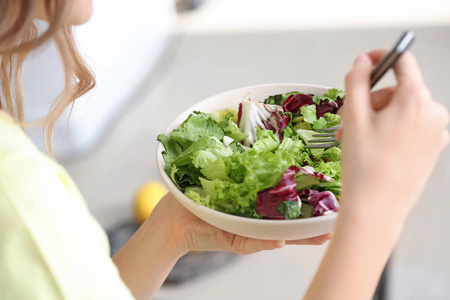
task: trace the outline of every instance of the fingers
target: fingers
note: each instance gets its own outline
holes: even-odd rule
[[[343,129],[344,128],[340,128],[336,131],[335,136],[337,140],[338,141],[342,143]]]
[[[394,71],[399,84],[423,84],[423,80],[421,72],[419,67],[415,58],[410,51],[406,51],[399,59],[394,66]],[[390,51],[386,49],[377,49],[367,54],[369,55],[374,64],[378,64],[384,57]]]
[[[306,239],[286,241],[286,245],[321,245],[323,244],[332,238],[333,234],[334,233],[330,233],[328,234],[327,234],[319,236]]]
[[[229,251],[245,255],[255,253],[264,250],[272,250],[282,248],[286,245],[321,245],[331,239],[334,233],[330,233],[319,236],[305,239],[298,240],[282,241],[277,241],[254,239],[248,238],[240,236],[234,236]]]
[[[389,49],[387,48],[380,48],[367,53],[367,54],[370,58],[372,61],[374,65],[376,65],[389,53]]]
[[[229,251],[245,255],[255,253],[264,250],[272,250],[284,247],[285,243],[284,241],[278,241],[266,240],[254,239],[235,235],[231,243]]]
[[[346,95],[345,112],[344,116],[347,122],[356,122],[364,120],[367,120],[371,113],[370,96],[369,89],[370,91],[370,74],[373,67],[372,62],[369,56],[362,54],[357,57],[353,67],[347,75],[345,80],[346,90]]]
[[[357,118],[360,114],[363,118],[368,117],[367,113],[370,112],[367,106],[370,87],[369,78],[374,64],[377,64],[388,54],[389,50],[385,49],[377,49],[365,55],[360,55],[356,58],[355,63],[351,71],[346,75],[346,108],[351,112],[345,115]],[[408,87],[420,88],[424,86],[422,75],[415,59],[411,52],[407,51],[402,55],[394,66],[394,70],[399,84]],[[376,111],[380,110],[388,105],[394,91],[394,87],[384,89],[374,92],[371,97],[372,108]]]
[[[386,107],[389,103],[395,90],[395,87],[389,87],[377,91],[372,93],[371,97],[371,101],[373,110],[378,111]]]

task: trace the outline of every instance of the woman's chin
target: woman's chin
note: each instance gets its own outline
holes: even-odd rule
[[[71,1],[72,5],[74,5],[70,8],[70,12],[67,19],[66,23],[70,25],[80,25],[85,23],[91,19],[93,12],[93,7],[92,0],[77,0],[75,1]]]

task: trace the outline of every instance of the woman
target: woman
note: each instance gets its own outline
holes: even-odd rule
[[[191,214],[169,194],[164,197],[151,215],[137,232],[113,258],[109,258],[106,236],[87,210],[77,189],[62,167],[36,149],[20,128],[23,123],[21,65],[28,52],[51,38],[55,40],[60,50],[66,73],[66,88],[54,104],[45,122],[44,140],[51,154],[51,135],[54,123],[65,107],[94,86],[93,76],[83,63],[75,48],[70,26],[86,22],[92,14],[92,0],[0,0],[0,60],[1,66],[0,139],[0,290],[4,299],[149,299],[155,294],[178,259],[190,250],[220,250],[246,254],[283,247],[286,243],[305,244],[320,244],[329,239],[329,235],[298,241],[262,241],[234,235],[212,227]],[[448,144],[448,114],[445,108],[433,101],[422,80],[420,72],[412,55],[408,52],[400,59],[395,68],[398,85],[370,94],[369,78],[371,70],[387,51],[378,50],[365,55],[359,55],[346,78],[347,97],[344,114],[346,129],[337,134],[343,142],[342,173],[344,185],[341,208],[334,237],[305,298],[310,299],[370,299],[384,265],[398,238],[405,220],[421,192],[442,150]],[[35,17],[50,21],[50,28],[38,38],[32,22]],[[385,214],[387,204],[393,214]],[[398,124],[402,124],[395,132],[391,128]],[[422,166],[419,173],[415,168],[418,164]]]

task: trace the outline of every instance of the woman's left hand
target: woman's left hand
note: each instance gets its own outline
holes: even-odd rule
[[[178,202],[172,194],[168,193],[162,198],[149,217],[139,229],[121,249],[113,256],[113,260],[120,272],[121,277],[133,294],[136,299],[149,299],[156,293],[179,258],[190,251],[222,251],[243,254],[249,254],[264,250],[270,250],[281,248],[286,244],[309,245],[319,245],[331,238],[331,234],[316,237],[308,239],[292,241],[273,241],[253,239],[226,232],[203,221],[191,213]]]
[[[264,250],[273,250],[278,248],[282,248],[285,244],[308,245],[321,245],[331,238],[332,234],[328,234],[307,239],[291,241],[275,240],[276,241],[255,239],[245,237],[230,233],[217,228],[205,222],[194,215],[179,203],[172,194],[168,193],[161,200],[155,209],[148,221],[152,222],[152,218],[162,219],[158,222],[165,222],[170,228],[173,243],[178,249],[184,253],[191,251],[221,251],[232,252],[246,255]]]

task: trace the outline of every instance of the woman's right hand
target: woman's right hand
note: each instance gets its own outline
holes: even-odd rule
[[[346,99],[343,115],[345,129],[338,134],[342,141],[342,175],[343,181],[342,212],[355,209],[359,212],[366,211],[379,219],[392,217],[400,222],[404,220],[418,199],[442,151],[449,142],[449,134],[447,128],[449,120],[449,113],[443,105],[434,101],[422,78],[421,73],[414,57],[410,52],[405,53],[397,62],[394,69],[398,85],[375,92],[370,94],[370,74],[375,65],[387,54],[387,50],[380,49],[365,55],[358,56],[353,67],[346,77]]]
[[[340,210],[334,236],[304,299],[335,299],[352,300],[371,299],[382,271],[400,235],[405,219],[418,199],[442,151],[449,141],[448,125],[449,115],[445,107],[434,101],[424,83],[415,59],[411,53],[405,53],[399,60],[394,68],[398,83],[393,87],[370,93],[370,74],[373,68],[386,54],[386,50],[377,50],[365,55],[358,56],[353,67],[346,77],[346,98],[343,111],[344,129],[338,132],[337,136],[342,142],[342,173],[343,187]]]

